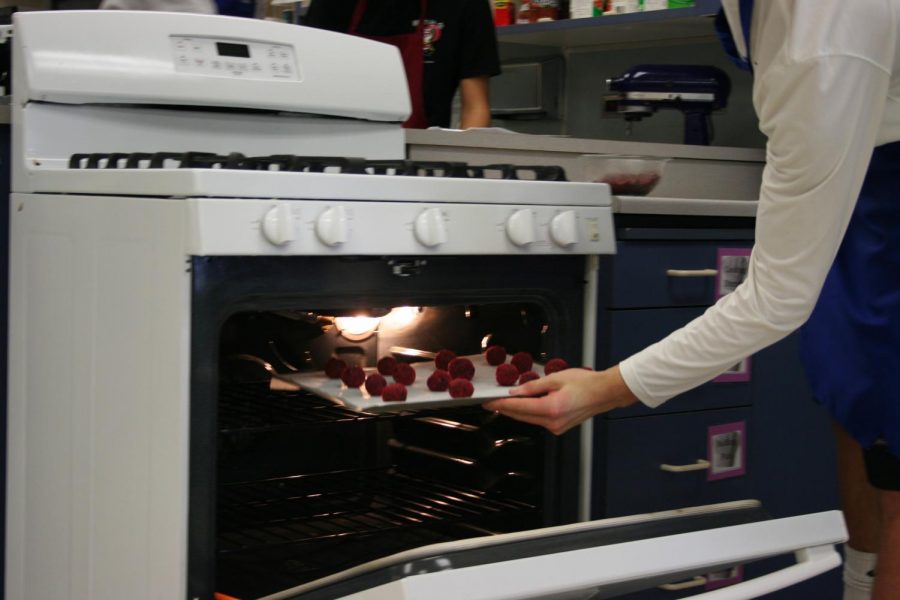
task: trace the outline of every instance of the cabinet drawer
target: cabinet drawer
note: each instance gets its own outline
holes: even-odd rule
[[[597,366],[603,368],[615,364],[664,337],[702,314],[705,308],[667,308],[663,309],[624,310],[609,311],[604,315],[609,343],[607,348],[598,349],[598,355],[604,363]],[[686,392],[655,409],[651,409],[639,403],[626,409],[612,411],[608,417],[613,419],[627,417],[703,409],[746,406],[752,403],[752,392],[749,381],[736,381],[720,382],[712,381]]]
[[[722,461],[709,456],[710,427],[729,430],[728,424],[743,423],[743,432],[719,439],[720,444],[738,442],[740,460],[735,459],[733,474],[741,471],[738,467],[746,468],[747,440],[753,435],[750,409],[743,409],[715,410],[615,420],[595,420],[595,463],[594,518],[619,516],[750,498],[752,489],[747,474],[709,480],[710,469],[678,472],[664,470],[661,465],[676,467],[696,464],[700,458],[721,466]],[[726,432],[717,429],[711,433],[721,435]]]
[[[712,304],[716,297],[715,283],[719,248],[748,248],[752,245],[743,241],[704,241],[620,241],[617,245],[617,254],[612,262],[610,308],[634,308],[680,306],[703,306]]]

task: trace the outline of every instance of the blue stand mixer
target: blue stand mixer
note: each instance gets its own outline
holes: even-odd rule
[[[710,115],[713,111],[725,108],[731,87],[730,79],[724,71],[715,67],[699,65],[654,65],[647,64],[635,66],[617,77],[606,80],[610,94],[604,97],[606,113],[618,113],[629,123],[648,117],[660,109],[677,109],[685,114],[684,144],[708,145],[711,137]]]

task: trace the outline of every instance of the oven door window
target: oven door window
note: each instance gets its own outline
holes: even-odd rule
[[[554,257],[518,263],[507,257],[426,261],[399,277],[389,259],[351,261],[326,259],[196,259],[195,306],[192,409],[194,413],[191,504],[192,582],[235,597],[256,597],[297,586],[372,560],[430,544],[543,527],[574,520],[578,440],[573,435],[560,437],[472,406],[375,414],[357,411],[294,386],[286,374],[323,372],[331,359],[372,372],[386,356],[399,363],[433,363],[435,353],[446,349],[460,356],[482,353],[488,346],[502,346],[508,353],[527,352],[538,360],[561,356],[576,365],[580,359],[583,288],[583,257]]]

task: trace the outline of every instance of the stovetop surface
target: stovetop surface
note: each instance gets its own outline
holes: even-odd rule
[[[460,162],[389,160],[370,160],[348,157],[317,157],[289,155],[247,156],[239,153],[219,154],[200,152],[154,152],[120,153],[77,153],[66,159],[34,160],[27,179],[28,189],[14,189],[18,192],[116,195],[145,197],[326,200],[528,205],[611,206],[608,187],[602,184],[569,182],[560,166],[499,164],[473,165]]]
[[[364,175],[382,175],[479,179],[527,180],[548,181],[568,181],[563,167],[548,165],[522,165],[506,164],[470,165],[464,162],[446,161],[372,160],[357,157],[334,157],[290,155],[246,156],[241,153],[220,154],[200,152],[158,152],[154,153],[107,153],[73,154],[68,161],[69,169],[158,169],[169,168],[192,169],[219,169],[272,172],[329,173]]]

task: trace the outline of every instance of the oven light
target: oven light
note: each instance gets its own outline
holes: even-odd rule
[[[380,319],[375,317],[367,317],[357,316],[355,317],[339,317],[335,318],[335,324],[341,334],[357,337],[373,333],[379,325]]]
[[[381,319],[382,325],[394,329],[401,329],[411,324],[420,315],[420,308],[411,306],[403,306],[394,308],[385,316]]]

